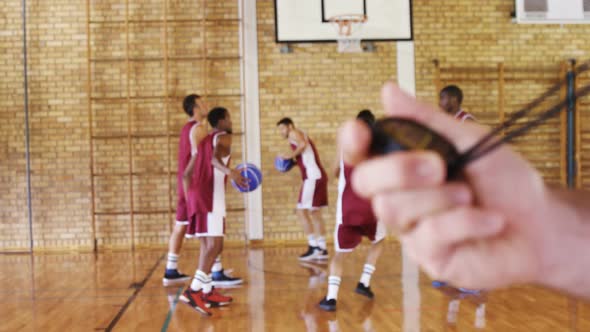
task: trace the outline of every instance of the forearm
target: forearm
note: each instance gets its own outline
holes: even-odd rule
[[[559,289],[582,298],[590,299],[590,279],[588,275],[590,271],[590,256],[589,252],[590,244],[590,192],[579,190],[552,189],[549,194],[551,202],[551,209],[545,222],[554,224],[551,234],[547,234],[547,242],[542,251],[543,265],[540,283],[550,287]]]
[[[212,163],[213,167],[214,167],[226,175],[230,175],[231,173],[231,169],[225,165],[223,163],[219,158],[215,157],[213,158],[212,159]]]

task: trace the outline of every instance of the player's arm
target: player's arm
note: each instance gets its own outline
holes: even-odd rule
[[[333,162],[332,169],[333,173],[336,178],[338,178],[340,174],[340,169],[341,153],[339,150],[336,155],[336,157]]]
[[[194,154],[191,158],[183,174],[183,189],[186,197],[191,184],[192,177],[197,154]],[[192,132],[192,140],[197,147],[202,140],[207,136],[207,128],[205,124],[199,124]]]
[[[212,165],[217,169],[235,181],[238,185],[243,187],[247,185],[246,179],[242,177],[242,176],[238,170],[233,170],[228,167],[223,163],[222,159],[230,155],[231,151],[232,136],[231,134],[219,135],[218,141],[214,149],[214,155],[212,159]]]
[[[298,130],[292,130],[289,135],[289,139],[295,142],[296,142],[297,148],[293,151],[290,153],[284,154],[282,157],[285,159],[293,159],[300,155],[304,151],[308,144],[302,132]]]

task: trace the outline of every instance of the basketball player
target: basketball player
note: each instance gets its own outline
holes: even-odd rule
[[[300,169],[303,181],[299,196],[297,208],[297,214],[302,224],[308,239],[308,250],[298,258],[304,261],[328,258],[328,252],[326,247],[325,228],[320,209],[328,205],[327,188],[328,181],[327,176],[322,166],[316,149],[311,139],[304,133],[300,130],[296,128],[293,122],[290,118],[283,118],[277,124],[278,129],[281,136],[289,141],[292,151],[279,156],[284,159],[296,159],[298,165]]]
[[[458,86],[454,85],[448,85],[441,90],[439,96],[439,107],[452,116],[461,122],[465,122],[467,120],[471,121],[475,121],[475,118],[470,114],[464,111],[461,106],[463,99],[463,92]],[[462,288],[458,288],[459,291],[465,292],[469,293],[475,291],[470,289]],[[435,280],[434,283],[437,285],[445,285],[445,282]]]
[[[473,116],[466,112],[462,110],[461,106],[463,99],[463,92],[458,86],[454,85],[450,85],[445,87],[440,91],[439,98],[439,105],[444,111],[458,119],[462,122],[466,120],[475,120]]]
[[[190,94],[183,99],[183,110],[189,116],[189,120],[183,127],[181,131],[178,153],[177,188],[178,204],[177,202],[176,222],[169,240],[169,248],[165,273],[163,279],[163,284],[165,287],[183,284],[192,277],[178,272],[178,261],[180,252],[188,223],[186,202],[185,195],[186,189],[183,188],[183,174],[186,168],[191,165],[192,159],[197,155],[197,147],[199,143],[207,134],[207,124],[202,120],[207,116],[208,108],[203,98],[196,94]],[[242,282],[241,278],[233,278],[226,275],[223,269],[220,257],[217,257],[213,270],[214,285],[219,286],[234,285]],[[197,185],[199,181],[196,181],[193,185]]]
[[[360,280],[355,291],[371,299],[375,296],[370,287],[371,277],[375,270],[376,263],[381,253],[383,240],[386,234],[384,226],[379,223],[373,213],[370,201],[360,198],[353,190],[350,181],[354,168],[344,163],[340,156],[339,177],[339,193],[337,205],[337,223],[334,238],[336,253],[331,262],[327,296],[319,304],[320,308],[327,311],[335,311],[342,272],[342,268],[345,257],[361,243],[363,235],[368,237],[372,242]],[[357,115],[357,119],[363,122],[370,128],[374,123],[376,119],[370,110],[363,110]]]
[[[183,274],[178,271],[178,261],[180,252],[188,223],[186,199],[182,181],[184,172],[192,156],[196,155],[197,145],[201,139],[207,135],[207,125],[202,120],[207,116],[207,106],[203,99],[198,94],[190,94],[184,98],[183,103],[184,112],[189,116],[189,120],[183,127],[181,131],[178,152],[177,191],[178,200],[176,214],[176,221],[171,235],[169,241],[169,248],[165,273],[163,279],[163,286],[169,286],[178,285],[190,280],[190,276]]]
[[[230,114],[225,108],[216,107],[209,112],[207,118],[213,130],[198,144],[198,153],[194,161],[194,167],[187,168],[184,173],[184,180],[192,176],[192,181],[199,181],[199,185],[187,187],[187,199],[189,223],[187,230],[188,236],[197,236],[200,240],[200,254],[198,268],[190,285],[184,292],[180,299],[204,315],[211,315],[210,307],[227,305],[232,302],[232,298],[221,294],[214,288],[209,274],[216,258],[222,251],[226,212],[225,195],[226,180],[228,176],[238,184],[245,187],[246,181],[237,170],[232,170],[228,167],[230,157],[232,138],[232,124]]]

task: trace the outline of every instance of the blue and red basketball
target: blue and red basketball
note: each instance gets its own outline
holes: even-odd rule
[[[276,169],[280,172],[288,172],[295,164],[295,162],[291,159],[284,159],[280,157],[276,157],[274,163]]]
[[[262,174],[259,168],[255,165],[251,163],[244,163],[237,166],[235,170],[239,170],[241,174],[247,181],[247,186],[243,187],[238,185],[231,179],[232,186],[241,192],[250,192],[255,190],[261,185],[262,181]]]

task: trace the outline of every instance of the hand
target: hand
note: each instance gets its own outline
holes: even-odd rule
[[[339,142],[346,164],[358,165],[353,177],[353,187],[359,194],[372,200],[374,210],[379,219],[399,232],[400,240],[410,257],[417,261],[431,277],[447,281],[461,287],[490,289],[522,282],[543,282],[546,274],[550,274],[562,245],[556,236],[564,227],[563,207],[544,184],[541,177],[521,156],[504,146],[468,165],[464,172],[465,181],[451,183],[445,182],[446,169],[442,159],[433,152],[400,152],[368,160],[367,149],[370,139],[369,129],[353,120],[344,125],[340,132]],[[460,152],[470,147],[488,131],[475,123],[462,123],[428,105],[421,104],[389,82],[383,88],[382,99],[387,115],[412,119],[433,129],[454,143]]]
[[[238,170],[234,169],[233,171],[232,169],[229,175],[230,179],[234,181],[238,186],[244,188],[248,187],[249,183],[248,184],[248,179],[242,176],[241,172]]]
[[[295,157],[290,153],[281,153],[283,154],[279,154],[278,157],[280,157],[282,159],[287,160],[292,159]]]

